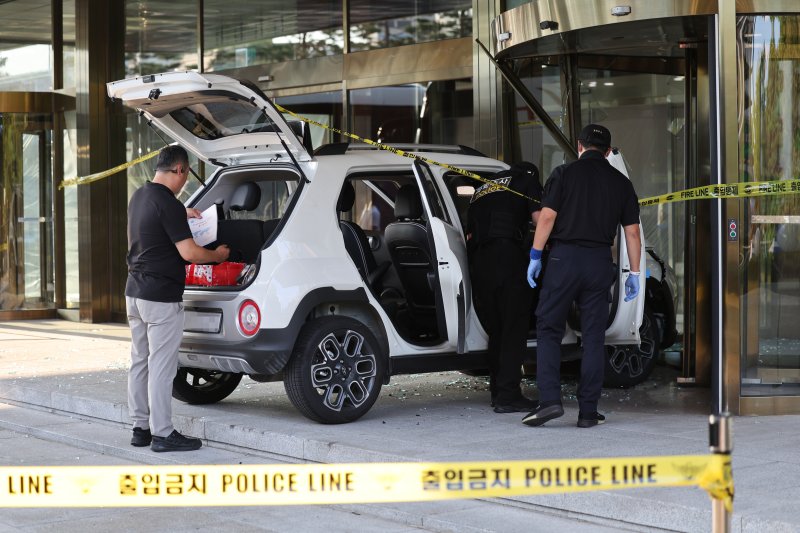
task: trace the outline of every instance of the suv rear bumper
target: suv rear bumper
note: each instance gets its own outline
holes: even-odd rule
[[[235,373],[272,375],[280,372],[288,361],[294,346],[295,337],[294,332],[287,329],[262,329],[252,338],[236,342],[225,339],[199,339],[195,340],[184,338],[179,349],[179,362],[181,366],[209,369]]]

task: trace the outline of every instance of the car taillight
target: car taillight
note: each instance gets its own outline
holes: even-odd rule
[[[238,314],[238,324],[242,333],[247,336],[252,336],[258,331],[260,323],[260,311],[258,306],[253,300],[245,300],[240,306]]]

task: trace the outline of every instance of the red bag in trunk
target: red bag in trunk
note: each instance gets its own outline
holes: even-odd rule
[[[186,276],[185,281],[186,285],[213,286],[228,286],[236,284],[236,280],[245,266],[245,263],[233,262],[225,262],[215,265],[200,265],[194,264],[186,265]]]

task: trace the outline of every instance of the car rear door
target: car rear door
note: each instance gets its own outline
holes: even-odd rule
[[[268,98],[257,88],[227,76],[192,72],[170,72],[131,78],[108,83],[107,92],[110,97],[138,111],[200,159],[213,164],[228,166],[237,164],[289,161],[287,150],[295,160],[301,162],[311,160],[311,156],[296,132]]]

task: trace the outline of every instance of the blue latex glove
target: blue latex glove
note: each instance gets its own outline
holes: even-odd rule
[[[541,273],[542,265],[541,261],[542,251],[541,250],[531,249],[530,256],[530,262],[527,271],[527,280],[532,289],[538,286],[534,280]]]
[[[634,299],[638,295],[640,288],[639,276],[640,272],[630,272],[625,282],[625,296],[624,301],[628,302]]]

